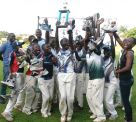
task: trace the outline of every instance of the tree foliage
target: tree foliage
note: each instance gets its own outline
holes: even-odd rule
[[[120,36],[124,38],[127,38],[132,37],[136,38],[136,27],[129,29],[125,26],[120,26],[119,31]]]
[[[132,37],[136,38],[136,27],[133,28],[127,31],[126,36],[127,38]]]
[[[126,26],[120,26],[119,31],[119,33],[126,33],[128,30]]]
[[[0,40],[2,38],[6,38],[8,34],[8,32],[4,31],[0,31]]]

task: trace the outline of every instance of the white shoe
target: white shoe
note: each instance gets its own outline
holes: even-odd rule
[[[122,104],[121,103],[118,103],[114,104],[115,109],[117,107],[122,107]]]
[[[42,117],[47,118],[48,116],[48,114],[42,114]]]
[[[67,118],[67,122],[70,122],[72,118],[73,117],[69,116]]]
[[[122,108],[123,112],[125,109],[123,106]]]
[[[13,118],[11,114],[4,112],[0,114],[8,121],[13,121]]]
[[[51,116],[51,112],[48,112],[48,116]]]
[[[1,83],[13,88],[14,88],[14,84],[15,80],[13,79],[8,79],[5,81],[1,81]]]
[[[33,113],[35,113],[39,111],[37,109],[33,109],[32,112]]]
[[[91,119],[95,119],[97,116],[93,114],[93,115],[90,116]]]
[[[105,122],[106,120],[106,118],[104,117],[99,117],[95,119],[94,118],[93,122]]]
[[[31,115],[32,113],[32,112],[24,109],[21,111],[27,115]]]
[[[65,122],[66,120],[66,116],[61,116],[61,122]]]
[[[112,115],[108,118],[111,120],[115,120],[118,116],[117,113],[116,115]]]

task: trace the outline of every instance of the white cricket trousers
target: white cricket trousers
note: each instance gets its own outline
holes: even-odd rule
[[[83,73],[77,73],[76,87],[76,92],[75,93],[76,95],[75,96],[77,100],[79,106],[82,107],[83,107],[83,92],[84,82],[83,77]]]
[[[66,116],[66,115],[71,117],[73,113],[73,106],[74,98],[75,90],[76,78],[76,74],[74,73],[58,73],[58,81],[60,96],[59,104],[59,108],[61,115],[62,116]]]
[[[117,111],[115,110],[114,103],[114,99],[115,91],[117,87],[117,84],[111,83],[105,83],[104,92],[104,103],[106,108],[110,114],[114,116],[115,115],[117,115]]]
[[[26,75],[26,86],[25,90],[26,94],[25,97],[25,101],[24,105],[23,110],[30,111],[31,109],[36,110],[37,110],[38,101],[40,96],[40,93],[37,93],[35,90],[35,89],[37,82],[37,78],[36,78],[32,76]]]
[[[53,96],[54,84],[54,83],[53,79],[47,80],[42,79],[44,78],[38,78],[38,82],[39,88],[42,94],[42,104],[41,113],[45,115],[46,114],[50,113]]]
[[[16,104],[14,105],[19,106],[23,107],[24,100],[25,96],[25,90],[21,90],[17,98]],[[22,74],[21,79],[25,86],[25,76],[23,72],[23,76]]]
[[[4,112],[9,113],[11,113],[13,110],[15,103],[16,105],[17,98],[21,90],[23,89],[24,85],[24,73],[16,73],[15,83],[15,87],[11,92],[11,98],[10,98],[6,107],[4,111]]]
[[[59,96],[60,96],[59,92],[58,83],[58,78],[57,80],[58,73],[54,73],[53,79],[54,81],[54,88],[53,99],[53,103],[57,103],[59,100]]]
[[[84,80],[83,85],[83,93],[86,94],[88,85],[89,77],[89,73],[87,73],[83,72],[83,82]]]
[[[101,117],[105,117],[103,107],[103,99],[104,83],[104,78],[100,79],[89,80],[88,85],[87,91],[86,95],[88,104],[89,104],[90,110],[91,110],[93,114],[97,116],[97,118]]]

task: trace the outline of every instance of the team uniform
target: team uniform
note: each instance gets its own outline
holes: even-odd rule
[[[28,59],[29,64],[29,68],[26,73],[26,81],[25,90],[26,94],[25,98],[25,102],[22,112],[27,113],[25,114],[29,115],[33,112],[36,112],[38,109],[38,103],[40,95],[40,93],[38,89],[37,80],[39,74],[43,69],[42,62],[42,58],[43,54],[41,52],[38,56],[34,55],[35,56],[31,59]]]
[[[97,122],[104,121],[106,120],[103,110],[103,98],[104,82],[104,76],[103,61],[102,57],[98,55],[93,52],[92,53],[91,55],[89,54],[86,55],[86,58],[89,70],[89,79],[88,84],[87,91],[86,95],[87,99],[90,109],[91,110],[93,114],[90,118],[97,118],[93,120],[95,121],[93,122]]]
[[[51,53],[47,53],[49,54],[44,54],[43,61],[43,70],[46,71],[46,74],[42,75],[39,79],[38,77],[38,85],[40,90],[42,94],[42,106],[41,110],[42,116],[46,118],[47,117],[51,115],[50,110],[51,112],[51,107],[53,96],[54,85],[53,74],[53,65],[52,60],[53,54]]]
[[[42,38],[40,39],[42,40],[38,40],[38,45],[39,45],[41,50],[42,50],[42,46],[45,44],[46,40]]]
[[[118,81],[115,75],[114,70],[115,72],[114,67],[114,63],[111,58],[110,56],[109,59],[108,57],[105,61],[104,59],[104,67],[105,79],[104,94],[104,100],[105,106],[107,110],[110,114],[111,115],[109,119],[114,119],[118,117],[117,112],[115,109],[114,104],[114,97],[115,91],[117,87],[118,83]]]
[[[77,100],[78,104],[82,109],[83,105],[83,99],[84,87],[87,86],[83,84],[86,84],[83,82],[85,82],[84,78],[85,74],[85,65],[86,61],[85,60],[83,61],[78,61],[77,64],[77,69],[76,71],[77,75],[76,86],[76,90],[75,94],[76,92],[75,96]],[[82,50],[77,51],[79,57],[81,58],[85,58],[86,52],[84,49],[80,49]]]
[[[54,86],[54,90],[53,99],[53,103],[57,103],[59,100],[59,96],[60,96],[59,92],[58,83],[57,74],[58,76],[58,66],[57,65],[53,65],[53,74]],[[57,53],[56,49],[51,48],[51,53],[52,51],[53,56],[57,58]]]
[[[14,79],[15,79],[14,83],[14,87],[11,92],[11,98],[10,98],[6,107],[3,113],[1,114],[8,120],[9,118],[9,121],[12,121],[13,120],[12,116],[12,112],[18,96],[20,92],[24,86],[24,67],[20,67],[21,64],[18,60],[19,55],[20,57],[20,52],[17,52],[13,51],[11,55],[10,64],[11,64],[10,68],[11,74],[12,74]],[[8,118],[7,117],[8,115]]]
[[[76,81],[75,66],[75,59],[76,61],[74,54],[69,50],[65,50],[67,51],[60,50],[58,54],[58,81],[60,96],[59,104],[59,108],[61,115],[61,120],[65,120],[67,115],[67,122],[69,119],[70,121],[73,114],[73,106],[75,90]]]

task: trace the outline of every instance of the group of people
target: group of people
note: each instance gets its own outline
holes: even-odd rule
[[[86,94],[87,101],[91,114],[90,118],[93,119],[93,122],[104,122],[107,118],[113,120],[117,118],[118,114],[115,108],[114,103],[114,99],[115,91],[120,90],[121,94],[121,98],[125,111],[124,122],[132,122],[132,108],[129,100],[130,92],[132,86],[134,81],[132,73],[132,67],[134,59],[134,52],[132,49],[136,43],[136,39],[132,38],[127,38],[122,41],[116,32],[116,30],[108,29],[103,30],[105,35],[106,33],[109,37],[110,45],[103,44],[104,37],[101,33],[100,25],[104,22],[104,19],[98,19],[94,34],[86,29],[86,33],[84,38],[80,35],[77,36],[75,40],[73,40],[73,25],[69,25],[68,32],[68,38],[62,38],[59,42],[59,29],[56,25],[55,37],[50,37],[50,33],[46,30],[45,39],[42,38],[42,31],[39,29],[36,30],[35,36],[31,35],[28,39],[30,43],[26,50],[21,48],[25,42],[21,43],[17,41],[14,33],[10,33],[7,38],[7,42],[0,47],[0,52],[3,62],[3,80],[1,83],[1,98],[5,99],[6,95],[6,86],[10,87],[12,90],[5,109],[1,114],[5,119],[9,121],[13,121],[12,111],[15,108],[20,110],[27,115],[30,115],[34,112],[40,110],[42,117],[46,118],[51,115],[51,111],[52,105],[55,101],[59,102],[59,109],[61,116],[60,121],[63,122],[67,121],[71,121],[73,113],[74,105],[74,101],[81,110],[83,109],[83,94]],[[120,58],[119,63],[116,67],[115,49],[114,42],[114,38],[120,45],[123,49]],[[115,24],[115,22],[111,22],[111,26]],[[104,111],[104,105],[107,112]]]

